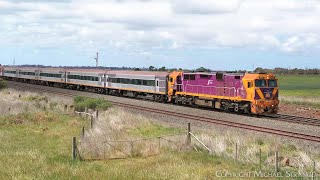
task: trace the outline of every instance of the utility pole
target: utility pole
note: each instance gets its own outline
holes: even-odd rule
[[[100,66],[99,65],[99,53],[97,51],[96,56],[94,59],[96,60],[96,67]]]
[[[13,62],[13,66],[15,66],[15,58],[14,56]]]

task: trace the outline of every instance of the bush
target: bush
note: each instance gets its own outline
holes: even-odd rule
[[[97,99],[90,98],[82,96],[77,96],[74,98],[75,110],[80,111],[84,111],[87,106],[88,109],[99,110],[106,110],[113,105],[109,102],[101,98]]]
[[[6,81],[5,81],[1,79],[0,80],[0,90],[7,88],[7,84]]]

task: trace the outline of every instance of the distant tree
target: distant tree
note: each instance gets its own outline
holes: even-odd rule
[[[264,70],[262,69],[264,68],[258,67],[253,71],[256,73],[263,73]]]
[[[149,69],[150,71],[154,71],[155,69],[155,67],[154,66],[150,66]]]
[[[134,68],[134,71],[140,71],[140,68]]]
[[[164,67],[159,68],[158,71],[166,71],[166,67],[162,66]]]
[[[201,67],[195,70],[198,72],[210,72],[210,70],[203,67]]]

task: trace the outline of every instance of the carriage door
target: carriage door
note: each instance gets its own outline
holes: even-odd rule
[[[156,84],[155,88],[156,86],[156,92],[160,92],[160,89],[159,84],[160,86],[159,78],[156,78],[155,84],[156,82],[155,86]]]

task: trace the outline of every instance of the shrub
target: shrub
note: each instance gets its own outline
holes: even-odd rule
[[[90,98],[82,96],[77,96],[74,98],[75,110],[80,111],[84,111],[87,106],[88,109],[101,110],[106,110],[113,105],[109,102],[101,98],[97,99]]]
[[[0,80],[0,90],[7,88],[7,84],[6,81],[5,81],[1,79]]]

